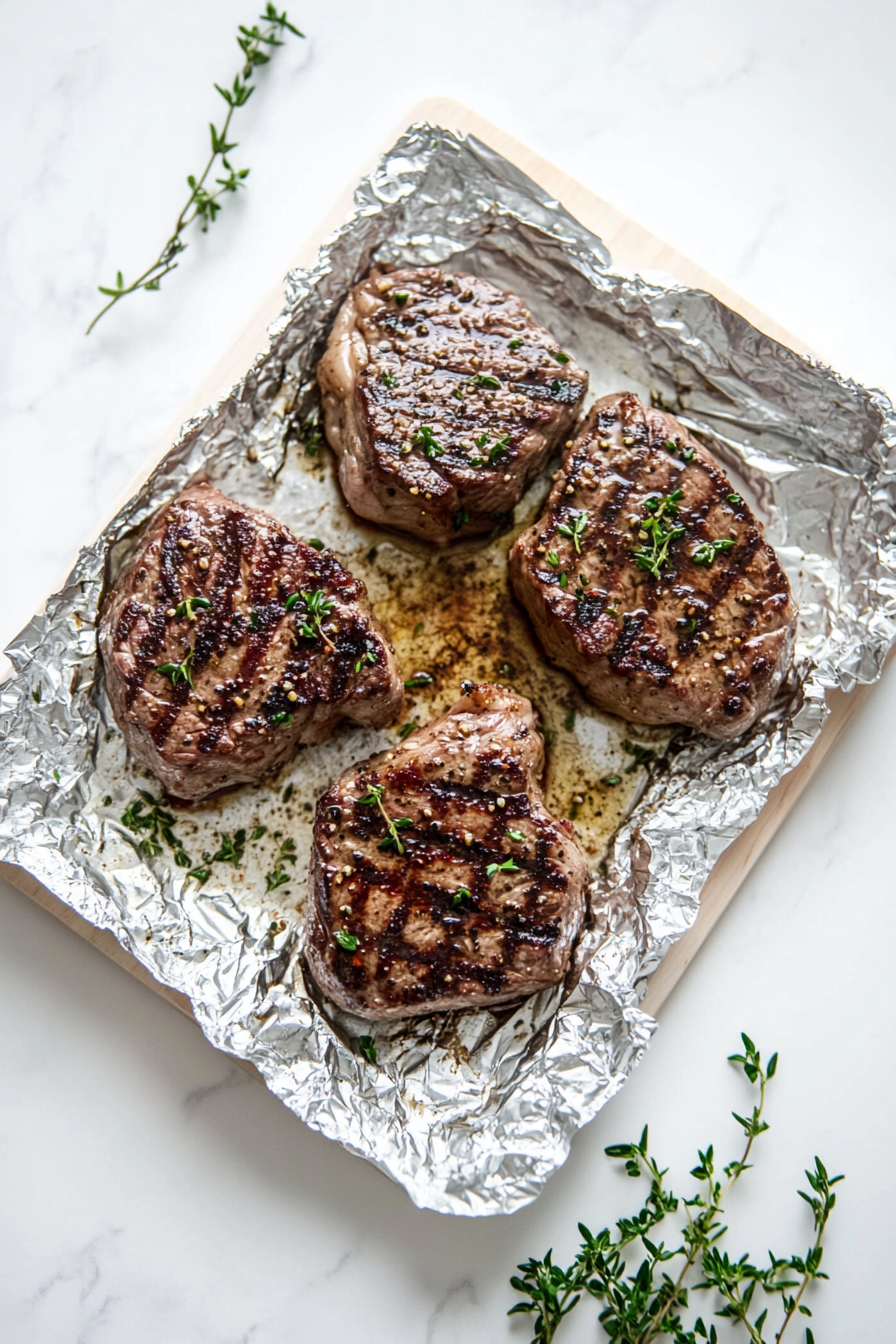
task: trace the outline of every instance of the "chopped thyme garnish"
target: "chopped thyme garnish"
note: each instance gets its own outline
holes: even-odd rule
[[[562,523],[557,525],[557,531],[572,540],[577,554],[581,554],[581,540],[588,522],[589,514],[585,511],[579,511],[572,524]]]
[[[366,1035],[358,1038],[358,1043],[361,1054],[369,1063],[377,1064],[377,1052],[373,1037]]]
[[[344,928],[334,931],[334,939],[340,948],[348,952],[354,952],[358,949],[359,941],[358,937]]]
[[[667,563],[669,549],[672,543],[685,534],[685,527],[675,521],[678,517],[678,503],[683,497],[683,491],[677,489],[665,497],[653,496],[647,499],[644,506],[649,516],[642,521],[641,530],[648,534],[648,543],[633,553],[638,565],[658,580],[663,566]]]
[[[289,882],[291,875],[278,867],[272,872],[266,875],[266,892],[270,893],[279,887]]]
[[[258,632],[261,628],[261,624],[258,615],[255,611],[250,612],[249,627],[250,632]]]
[[[693,449],[687,447],[682,449],[681,456],[685,462],[690,463],[694,458],[695,454]]]
[[[547,553],[546,559],[551,566],[555,568],[559,565],[559,557],[557,552],[552,550]]]
[[[38,686],[32,692],[32,699],[35,704],[40,704],[42,695],[41,686],[39,683]]]
[[[569,364],[569,357],[564,351],[549,351],[551,357],[557,362],[562,365]]]
[[[590,582],[590,580],[585,576],[580,574],[579,577],[578,585],[575,591],[575,597],[578,601],[584,599],[587,595],[587,588]]]
[[[694,564],[703,567],[711,567],[717,554],[731,549],[735,544],[734,539],[718,539],[704,543],[693,552],[691,558]]]
[[[268,893],[287,883],[292,875],[286,872],[282,866],[285,862],[296,864],[295,843],[292,839],[288,838],[281,842],[274,871],[266,875],[266,888]],[[255,839],[258,832],[254,832],[251,838]]]
[[[622,781],[621,775],[613,774],[604,778],[603,783],[609,786],[618,786]]]
[[[467,887],[461,886],[452,894],[452,902],[455,907],[460,907],[464,899],[472,899],[472,893]]]
[[[394,299],[397,306],[402,307],[406,304],[410,296],[408,292],[404,291],[395,291],[392,296]]]
[[[146,791],[138,790],[140,797],[125,810],[121,817],[121,824],[136,835],[143,831],[149,832],[137,847],[148,858],[162,853],[162,847],[159,837],[172,849],[177,867],[189,868],[191,861],[182,843],[173,831],[175,819],[172,814],[162,809],[155,797]],[[145,811],[147,804],[151,810]]]
[[[508,829],[506,833],[510,839],[518,843],[524,842],[526,837],[524,833],[515,829]]]
[[[104,807],[108,807],[112,805],[113,801],[112,796],[107,794],[103,797],[102,803]]]
[[[550,390],[556,394],[560,392],[565,385],[564,380],[558,379],[553,379],[550,385]]]
[[[293,713],[286,711],[280,711],[268,717],[267,722],[272,725],[288,724],[293,722]]]
[[[310,538],[307,542],[308,546],[319,552],[323,551],[325,548],[325,544],[320,539],[314,538]]]
[[[398,831],[410,827],[414,824],[410,818],[404,817],[394,819],[389,816],[384,807],[382,801],[385,789],[384,785],[378,784],[371,787],[370,791],[363,797],[356,800],[359,805],[366,806],[377,806],[387,824],[388,835],[378,844],[380,849],[394,847],[399,855],[404,855],[404,847],[399,839]]]
[[[459,531],[466,524],[470,522],[470,516],[467,510],[462,507],[453,517],[453,522],[454,530]]]
[[[396,384],[397,380],[389,370],[384,370],[380,376],[380,381],[389,389],[393,388]]]
[[[732,493],[727,496],[727,501],[734,506],[742,505],[744,501],[740,495],[736,493]]]
[[[193,657],[193,650],[189,649],[181,664],[166,664],[157,666],[155,670],[170,680],[173,689],[183,682],[187,683],[192,690],[193,682],[190,667]]]
[[[640,765],[645,767],[656,757],[653,749],[647,748],[631,741],[625,740],[622,745],[625,752],[634,758],[631,764],[626,767],[624,774],[632,774]]]
[[[422,446],[425,454],[431,461],[443,455],[444,449],[435,438],[433,428],[424,424],[416,429],[412,437],[412,442],[418,446]]]
[[[488,448],[489,435],[486,431],[474,442],[477,448],[485,451],[486,455],[482,457],[478,456],[471,459],[472,465],[476,467],[487,465],[491,466],[495,465],[496,459],[506,452],[509,446],[509,433],[506,433],[495,440],[496,441]]]
[[[565,716],[563,725],[566,732],[574,732],[576,717],[576,709],[570,709]]]
[[[418,672],[404,682],[406,688],[413,688],[431,685],[433,684],[434,679],[428,672]]]
[[[519,867],[514,861],[513,857],[508,857],[504,862],[500,863],[496,862],[488,865],[486,871],[486,875],[489,879],[497,873],[503,871],[519,871]]]
[[[175,609],[175,617],[185,617],[191,622],[196,620],[195,609],[202,609],[207,610],[211,608],[211,602],[206,598],[199,596],[195,596],[186,599],[180,603]]]
[[[564,572],[560,574],[559,585],[560,587],[565,590],[568,584],[568,575]]]
[[[284,605],[287,612],[292,610],[302,597],[308,614],[300,626],[299,631],[303,637],[313,639],[320,636],[332,651],[333,646],[324,633],[321,622],[333,612],[335,603],[327,597],[323,589],[309,592],[303,591],[299,594],[291,594]]]
[[[412,720],[407,722],[398,729],[398,738],[402,741],[419,726],[417,720]]]
[[[500,380],[494,375],[479,373],[475,373],[473,380],[476,386],[489,389],[499,390],[502,385]]]
[[[509,349],[514,352],[521,346],[522,342],[522,338],[518,337],[513,337],[509,342]]]
[[[377,661],[376,653],[368,643],[367,649],[356,662],[354,667],[355,673],[359,673],[362,667],[365,663],[375,665]]]

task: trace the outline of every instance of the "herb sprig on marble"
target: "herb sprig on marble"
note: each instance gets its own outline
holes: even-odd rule
[[[197,222],[204,233],[222,209],[224,195],[235,193],[244,186],[250,170],[246,168],[234,169],[228,156],[239,146],[228,139],[232,117],[237,109],[245,106],[255,89],[256,71],[269,62],[276,48],[284,45],[284,38],[288,33],[303,39],[304,35],[289,21],[285,9],[281,14],[269,0],[259,22],[249,27],[239,25],[236,40],[242,54],[242,64],[232,83],[225,87],[215,84],[215,88],[227,105],[227,112],[220,130],[210,122],[210,155],[201,173],[188,175],[189,196],[156,260],[133,281],[127,284],[120,270],[113,286],[99,286],[99,292],[109,299],[88,326],[86,335],[90,333],[101,317],[124,298],[140,290],[158,291],[163,278],[179,266],[177,259],[188,247],[183,235]],[[223,175],[213,176],[216,170]]]
[[[723,1204],[735,1183],[749,1170],[754,1141],[770,1128],[763,1117],[767,1086],[776,1073],[777,1053],[765,1065],[752,1039],[742,1033],[743,1052],[729,1056],[757,1091],[749,1116],[732,1112],[746,1139],[740,1155],[718,1170],[713,1145],[698,1153],[698,1163],[690,1172],[697,1186],[690,1198],[680,1198],[664,1182],[668,1173],[649,1152],[647,1125],[637,1142],[614,1144],[604,1150],[609,1157],[624,1162],[629,1177],[648,1179],[650,1190],[639,1212],[594,1235],[580,1222],[581,1249],[567,1269],[554,1264],[551,1252],[518,1266],[520,1273],[511,1277],[511,1286],[524,1297],[508,1313],[534,1316],[533,1344],[551,1344],[564,1320],[587,1295],[599,1304],[600,1337],[622,1344],[648,1344],[664,1338],[679,1344],[719,1344],[718,1328],[698,1315],[688,1326],[682,1316],[693,1293],[713,1294],[714,1315],[732,1322],[752,1344],[779,1344],[795,1317],[813,1314],[804,1299],[809,1285],[828,1276],[821,1270],[824,1232],[837,1200],[833,1188],[844,1176],[830,1176],[819,1157],[805,1174],[810,1191],[797,1191],[813,1213],[813,1239],[806,1253],[781,1257],[768,1251],[768,1265],[754,1265],[747,1254],[733,1259],[719,1245],[729,1230],[723,1222]],[[667,1242],[655,1231],[676,1212],[685,1214],[679,1233]],[[812,1328],[805,1327],[805,1344],[815,1344]],[[768,1323],[773,1307],[777,1325]]]

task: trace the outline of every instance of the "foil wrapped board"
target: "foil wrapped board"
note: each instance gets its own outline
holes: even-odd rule
[[[411,126],[357,190],[352,213],[322,247],[316,266],[287,276],[286,303],[265,350],[227,397],[192,421],[143,487],[80,558],[65,584],[7,651],[17,672],[0,689],[7,766],[0,796],[0,858],[21,866],[95,926],[109,930],[159,981],[183,993],[212,1044],[254,1064],[271,1088],[306,1123],[378,1165],[422,1207],[466,1216],[510,1212],[530,1202],[567,1155],[573,1135],[620,1089],[650,1041],[656,1023],[638,1007],[650,974],[697,917],[701,888],[719,855],[759,813],[770,790],[808,751],[825,722],[825,690],[876,680],[896,635],[896,413],[888,400],[777,344],[707,293],[616,271],[604,244],[511,163],[475,139],[422,123]],[[353,762],[395,741],[395,730],[342,729],[325,746],[305,749],[271,781],[180,810],[152,836],[121,821],[136,799],[158,789],[129,762],[107,701],[95,643],[99,606],[155,510],[196,478],[274,514],[301,536],[321,538],[367,585],[375,611],[391,632],[406,677],[426,669],[433,684],[414,688],[403,721],[421,723],[456,700],[461,678],[504,680],[535,701],[549,740],[548,807],[572,817],[592,866],[591,913],[568,985],[501,1010],[440,1015],[372,1026],[332,1009],[305,979],[300,955],[313,802],[331,780]],[[565,675],[545,665],[522,616],[507,597],[506,556],[513,534],[437,556],[359,523],[342,504],[328,449],[316,442],[314,368],[342,298],[371,266],[437,265],[478,273],[524,296],[532,312],[591,373],[590,398],[627,388],[674,412],[712,451],[756,512],[789,575],[801,611],[795,663],[774,707],[742,740],[722,744],[688,732],[636,729],[590,707]],[[517,506],[514,530],[531,522],[547,492],[547,474]],[[188,873],[202,862],[210,872],[202,884]],[[372,1036],[376,1063],[359,1042]],[[632,737],[645,751],[626,755]]]

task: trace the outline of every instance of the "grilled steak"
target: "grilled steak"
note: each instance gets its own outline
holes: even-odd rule
[[[527,610],[550,659],[576,676],[594,703],[629,720],[649,724],[683,723],[722,740],[737,737],[767,708],[791,663],[797,614],[786,577],[754,516],[708,453],[671,415],[643,407],[633,394],[623,393],[598,400],[565,460],[541,519],[517,539],[509,558],[514,591]]]
[[[290,757],[298,746],[324,741],[342,718],[379,727],[393,720],[401,705],[403,689],[391,648],[371,614],[364,585],[350,575],[329,552],[318,553],[267,513],[240,505],[205,483],[186,490],[156,515],[131,566],[104,603],[98,637],[112,709],[132,755],[151,770],[174,797],[194,801],[226,786],[255,781]]]
[[[543,742],[529,701],[497,685],[464,683],[464,696],[448,713],[410,735],[402,745],[347,770],[320,799],[316,810],[306,954],[310,970],[323,991],[342,1008],[370,1019],[399,1018],[448,1009],[500,1004],[562,981],[583,916],[586,864],[568,821],[555,821],[545,810],[539,780],[543,766]]]
[[[477,277],[424,268],[372,276],[355,286],[339,312],[317,373],[323,396],[327,437],[338,458],[340,480],[347,501],[359,516],[434,544],[492,533],[507,517],[554,450],[570,437],[589,378],[543,328],[534,323],[520,299]]]

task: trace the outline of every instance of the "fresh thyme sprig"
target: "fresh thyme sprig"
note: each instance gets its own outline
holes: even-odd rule
[[[292,875],[285,870],[282,865],[286,863],[296,864],[297,858],[295,851],[295,842],[288,838],[281,842],[274,870],[266,875],[266,889],[269,893],[290,881]]]
[[[667,563],[670,545],[685,534],[685,527],[678,523],[678,503],[683,497],[683,491],[676,490],[665,496],[653,496],[647,499],[644,506],[648,516],[641,523],[641,533],[645,540],[644,546],[634,552],[634,557],[639,566],[651,574],[658,580],[663,566]]]
[[[379,843],[378,848],[383,849],[394,847],[399,855],[403,855],[405,851],[398,834],[399,830],[406,829],[414,825],[409,817],[391,818],[384,808],[382,801],[385,789],[384,785],[378,784],[372,786],[370,790],[364,797],[356,799],[360,806],[376,806],[386,822],[388,833]]]
[[[435,437],[432,427],[424,425],[415,430],[411,440],[414,444],[423,448],[425,454],[429,459],[433,460],[443,455],[444,449]]]
[[[769,1307],[751,1319],[751,1301],[758,1287],[768,1298],[780,1297],[784,1317],[772,1340],[779,1344],[795,1314],[812,1315],[802,1298],[810,1282],[827,1277],[821,1270],[823,1233],[837,1200],[832,1188],[844,1177],[829,1176],[820,1158],[806,1174],[812,1193],[798,1192],[812,1209],[815,1239],[806,1254],[779,1258],[770,1252],[768,1268],[755,1267],[746,1255],[733,1260],[718,1247],[728,1228],[722,1223],[723,1203],[736,1181],[748,1170],[754,1141],[769,1128],[763,1117],[767,1085],[777,1072],[777,1054],[773,1054],[765,1066],[752,1040],[743,1033],[743,1052],[728,1057],[760,1091],[748,1117],[733,1113],[746,1138],[741,1156],[728,1163],[717,1176],[713,1146],[698,1152],[698,1163],[691,1172],[699,1187],[690,1199],[681,1199],[663,1184],[667,1173],[649,1153],[646,1125],[638,1142],[610,1145],[606,1155],[623,1161],[629,1177],[647,1177],[651,1190],[635,1217],[618,1219],[615,1234],[607,1227],[595,1236],[580,1222],[581,1247],[574,1261],[567,1269],[553,1264],[551,1253],[520,1265],[510,1284],[524,1297],[509,1312],[534,1315],[534,1344],[551,1344],[562,1321],[588,1293],[602,1305],[598,1318],[605,1337],[623,1344],[650,1344],[664,1336],[679,1344],[718,1344],[718,1331],[698,1316],[688,1328],[679,1313],[689,1307],[689,1293],[716,1291],[723,1304],[715,1314],[742,1326],[752,1344],[773,1344],[765,1333]],[[681,1206],[686,1217],[677,1246],[653,1239],[653,1231]],[[635,1243],[640,1243],[642,1258],[635,1273],[629,1273],[624,1251]],[[689,1283],[690,1274],[699,1268],[703,1277],[699,1282]],[[811,1329],[806,1329],[807,1344],[815,1344]]]
[[[190,194],[156,260],[131,283],[125,284],[122,272],[118,272],[114,286],[99,286],[99,292],[109,300],[93,319],[87,329],[88,335],[102,316],[125,297],[140,290],[158,291],[163,278],[178,266],[177,258],[188,246],[182,235],[197,220],[204,233],[222,208],[221,198],[228,193],[235,193],[244,185],[250,169],[233,169],[228,156],[238,145],[227,140],[234,111],[246,104],[256,87],[253,83],[257,68],[268,63],[275,48],[285,44],[281,39],[288,33],[301,38],[305,36],[269,0],[263,14],[259,16],[262,25],[240,26],[236,39],[243,56],[241,68],[230,87],[214,86],[229,108],[220,131],[210,122],[211,153],[201,175],[187,177]],[[219,160],[225,176],[216,177],[210,185],[209,178]]]
[[[702,544],[693,551],[691,558],[694,564],[700,566],[711,567],[717,554],[731,549],[735,544],[734,539],[715,539]]]

